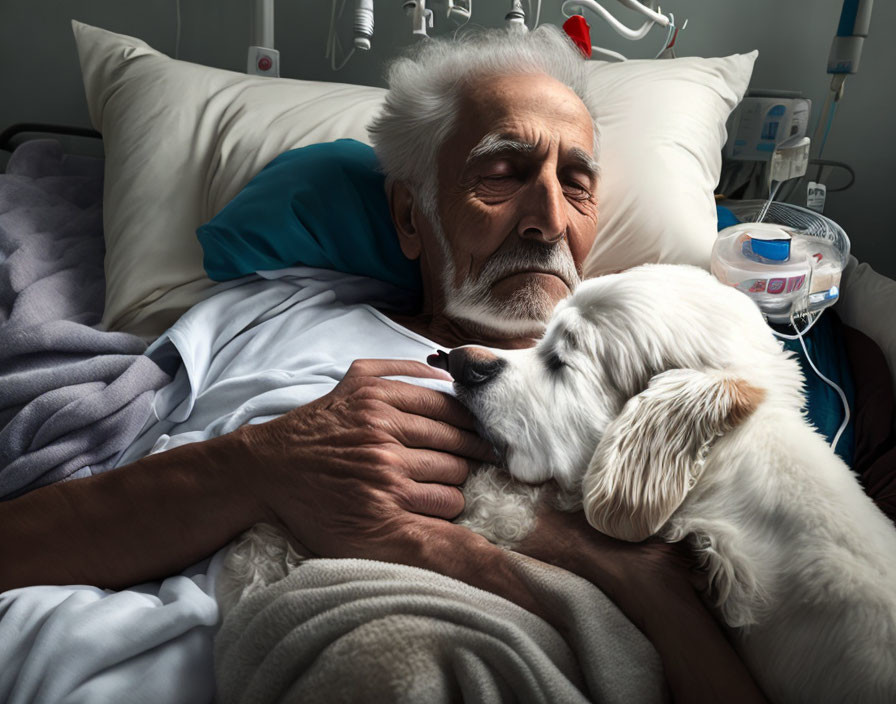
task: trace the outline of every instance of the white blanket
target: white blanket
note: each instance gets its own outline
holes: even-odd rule
[[[541,619],[499,597],[423,569],[364,560],[307,560],[286,577],[243,598],[226,616],[215,649],[220,704],[267,704],[353,702],[392,704],[447,704],[451,702],[527,702],[544,704],[597,702],[649,704],[668,700],[660,659],[648,641],[597,588],[572,574],[511,553],[532,594],[564,624],[566,639]]]
[[[432,342],[401,327],[363,301],[387,301],[395,290],[368,279],[312,269],[291,269],[220,285],[215,294],[189,311],[149,350],[158,363],[173,372],[172,362],[183,362],[172,383],[157,393],[154,416],[117,462],[122,465],[149,453],[223,434],[241,425],[265,421],[327,393],[342,378],[352,360],[363,357],[423,359],[436,348]],[[209,702],[214,693],[212,642],[220,612],[212,597],[219,556],[181,576],[115,593],[86,586],[28,588],[0,595],[0,702]],[[542,621],[497,598],[455,583],[445,588],[443,578],[426,573],[426,579],[401,573],[400,603],[413,605],[415,590],[425,581],[443,594],[435,621],[447,628],[445,646],[468,652],[473,633],[445,620],[446,608],[470,625],[490,613],[498,619],[481,622],[482,636],[497,646],[505,631],[488,630],[505,616],[503,628],[517,628],[516,640],[506,651],[518,674],[532,671],[536,661],[560,674],[547,689],[536,687],[550,701],[571,701],[577,680],[568,652],[556,655],[558,637]],[[622,668],[613,676],[635,676],[637,681],[607,691],[634,692],[645,686],[652,696],[631,696],[627,701],[651,702],[663,691],[657,656],[643,638],[606,599],[593,613],[603,625],[591,632],[607,635],[606,654],[633,665],[626,675]],[[363,686],[353,676],[354,664],[336,659],[325,670],[334,686]],[[339,568],[327,574],[351,610],[359,604],[351,585],[338,586]],[[290,645],[315,655],[314,640]],[[286,621],[284,626],[301,635],[301,621]],[[475,669],[473,655],[457,665]],[[243,674],[250,673],[248,662],[236,658]],[[427,383],[450,393],[448,382]],[[588,680],[588,689],[595,697],[602,690]],[[579,621],[589,613],[569,611]],[[522,651],[532,653],[532,658],[519,660]],[[395,570],[379,565],[372,570]]]
[[[154,399],[154,414],[132,445],[116,461],[119,466],[156,451],[226,433],[243,424],[267,420],[321,396],[334,387],[354,358],[368,356],[425,359],[434,344],[397,326],[373,308],[355,303],[388,300],[396,290],[380,282],[328,271],[298,268],[216,285],[212,297],[187,313],[147,352],[177,375]],[[95,704],[129,702],[203,704],[214,695],[212,645],[220,613],[213,596],[218,555],[177,576],[116,592],[85,585],[33,587],[0,593],[0,703],[55,702]]]
[[[201,704],[213,700],[212,643],[218,620],[218,608],[214,596],[214,579],[222,560],[221,553],[176,576],[117,592],[82,585],[33,587],[0,593],[0,701],[10,704],[45,702],[56,704]]]

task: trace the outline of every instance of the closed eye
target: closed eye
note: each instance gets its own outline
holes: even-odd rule
[[[552,372],[556,372],[562,369],[567,366],[565,362],[555,353],[551,353],[546,359],[545,362],[548,369]]]

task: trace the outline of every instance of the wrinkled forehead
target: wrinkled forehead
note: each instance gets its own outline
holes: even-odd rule
[[[519,74],[476,79],[464,84],[459,93],[455,129],[443,146],[441,156],[458,167],[470,158],[471,153],[490,136],[499,135],[507,141],[532,146],[540,150],[558,150],[565,153],[575,150],[594,155],[594,124],[590,113],[582,101],[568,86],[545,74]]]
[[[464,119],[484,125],[516,120],[535,120],[566,127],[570,132],[581,132],[582,137],[590,139],[592,128],[592,118],[586,106],[571,88],[554,78],[545,74],[521,73],[474,79],[461,86],[459,97],[460,112]]]

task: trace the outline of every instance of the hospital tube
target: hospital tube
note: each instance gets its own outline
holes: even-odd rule
[[[796,332],[796,335],[788,335],[772,330],[777,337],[790,340],[798,339],[806,359],[813,370],[823,381],[836,391],[840,398],[844,409],[844,418],[830,445],[832,449],[836,450],[836,446],[847,426],[851,416],[849,405],[845,394],[841,387],[827,377],[820,371],[812,360],[808,352],[803,336],[812,328],[822,314],[818,313],[802,331],[798,328],[792,316],[790,320],[791,325]]]

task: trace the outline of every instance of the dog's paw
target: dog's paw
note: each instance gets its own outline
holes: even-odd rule
[[[728,540],[728,536],[716,526],[712,536],[703,533],[691,537],[700,565],[706,572],[711,595],[725,622],[729,627],[746,629],[762,620],[768,608],[768,598],[759,583],[758,576],[753,569],[747,556],[739,553],[734,547],[735,541]]]

